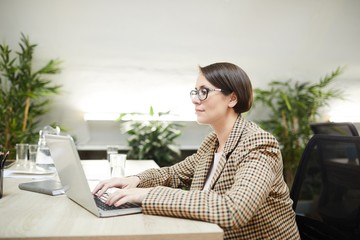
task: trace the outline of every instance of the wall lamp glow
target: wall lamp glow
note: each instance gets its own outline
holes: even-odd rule
[[[333,110],[329,114],[329,120],[332,122],[360,122],[360,113],[357,112],[357,107],[354,103],[353,105],[346,105]]]
[[[151,116],[144,114],[146,115],[137,115],[127,116],[123,117],[123,120],[132,120],[141,121],[152,120],[171,121],[195,121],[195,117],[194,114],[190,116],[188,115],[164,115],[160,117],[156,116]],[[87,121],[114,121],[118,119],[120,115],[120,113],[113,113],[91,112],[88,112],[84,113],[84,120]]]
[[[120,114],[118,113],[94,113],[86,112],[88,113],[84,113],[84,120],[87,121],[114,121],[119,118]]]

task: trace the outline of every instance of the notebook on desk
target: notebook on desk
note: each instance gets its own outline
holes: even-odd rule
[[[135,204],[129,203],[120,208],[110,207],[103,203],[100,199],[95,197],[91,192],[90,188],[83,169],[81,163],[75,144],[71,136],[53,135],[45,135],[45,139],[49,149],[61,182],[66,192],[67,197],[68,197],[75,202],[92,213],[99,217],[107,217],[123,215],[136,213],[140,213],[142,210],[140,206]],[[106,210],[103,208],[109,208]]]

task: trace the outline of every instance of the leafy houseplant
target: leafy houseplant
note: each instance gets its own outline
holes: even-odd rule
[[[21,50],[15,53],[5,44],[0,44],[0,84],[1,88],[0,93],[0,144],[6,149],[13,149],[16,143],[31,143],[38,140],[38,133],[36,129],[39,119],[47,110],[46,108],[49,102],[48,96],[58,94],[60,86],[52,86],[50,80],[48,79],[49,75],[55,74],[60,72],[60,61],[56,60],[51,60],[44,66],[35,71],[32,66],[33,60],[33,56],[36,44],[31,44],[28,37],[21,33],[21,38],[19,45]]]
[[[319,117],[321,108],[329,104],[329,100],[334,99],[343,99],[343,95],[342,91],[335,89],[329,89],[329,85],[334,82],[337,76],[343,72],[342,68],[338,67],[335,71],[321,79],[318,83],[312,83],[308,81],[302,83],[298,81],[294,82],[290,80],[283,82],[277,81],[273,81],[269,83],[270,90],[259,89],[255,89],[255,102],[263,104],[271,110],[267,120],[258,121],[263,128],[272,133],[276,137],[280,144],[284,165],[284,171],[285,179],[290,187],[292,184],[295,172],[304,149],[312,134],[310,124],[317,121],[317,117]]]
[[[178,146],[174,144],[174,140],[180,136],[182,132],[178,129],[181,125],[172,122],[159,120],[161,116],[169,114],[169,112],[162,113],[162,112],[155,114],[153,108],[150,106],[150,111],[148,116],[151,120],[135,120],[125,121],[123,120],[125,116],[138,116],[138,113],[125,113],[120,115],[119,119],[122,123],[121,130],[129,135],[128,142],[130,149],[128,153],[128,158],[137,159],[153,159],[160,166],[169,166],[175,162],[176,158],[180,156],[180,150]]]

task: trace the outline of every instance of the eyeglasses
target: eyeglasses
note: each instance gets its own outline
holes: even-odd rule
[[[190,91],[190,95],[191,99],[194,99],[197,95],[197,98],[201,101],[205,101],[203,100],[207,99],[209,92],[214,91],[225,92],[221,89],[212,89],[206,88],[202,88],[198,90],[195,89]]]

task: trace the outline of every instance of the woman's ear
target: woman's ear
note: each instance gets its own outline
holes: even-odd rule
[[[230,97],[230,101],[228,105],[228,106],[232,108],[237,104],[238,100],[236,95],[233,91],[233,93],[231,93]]]

